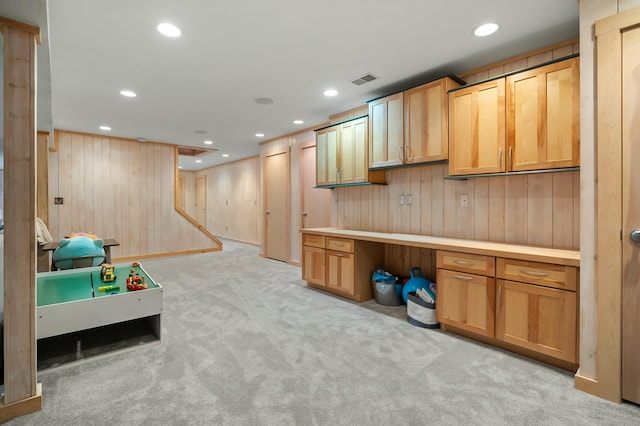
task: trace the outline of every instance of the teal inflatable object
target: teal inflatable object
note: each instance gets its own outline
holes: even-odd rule
[[[72,259],[84,256],[98,256],[92,261],[92,266],[98,266],[104,261],[104,257],[100,258],[99,256],[105,256],[104,243],[103,239],[92,239],[86,236],[76,236],[72,238],[66,238],[61,240],[59,246],[54,252],[52,256],[54,264],[60,269],[69,269],[73,268]]]
[[[409,292],[415,292],[420,288],[429,289],[430,281],[422,276],[422,272],[420,267],[415,267],[410,270],[410,279],[404,284],[402,294],[405,304],[407,303]]]

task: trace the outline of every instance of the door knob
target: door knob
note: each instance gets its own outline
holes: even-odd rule
[[[303,211],[302,214],[305,218],[308,214],[306,211]]]
[[[636,229],[631,232],[630,235],[631,240],[635,242],[640,242],[640,229]]]
[[[270,211],[268,211],[264,212],[268,215],[270,215]]]

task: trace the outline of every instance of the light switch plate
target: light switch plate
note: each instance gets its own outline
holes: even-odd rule
[[[410,194],[404,196],[404,204],[407,205],[411,205],[412,203],[412,195]]]

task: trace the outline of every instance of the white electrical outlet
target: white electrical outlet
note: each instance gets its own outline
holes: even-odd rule
[[[399,198],[399,203],[400,205],[404,205],[405,204],[405,200],[404,195],[400,195]]]
[[[465,208],[467,208],[469,204],[468,195],[465,194],[460,196],[460,207]]]
[[[404,196],[404,204],[407,205],[411,205],[412,203],[412,195],[410,194]]]

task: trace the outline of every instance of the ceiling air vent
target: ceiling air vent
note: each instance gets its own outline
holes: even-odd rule
[[[367,73],[357,78],[350,81],[353,84],[359,86],[377,79],[380,78],[370,73]]]

